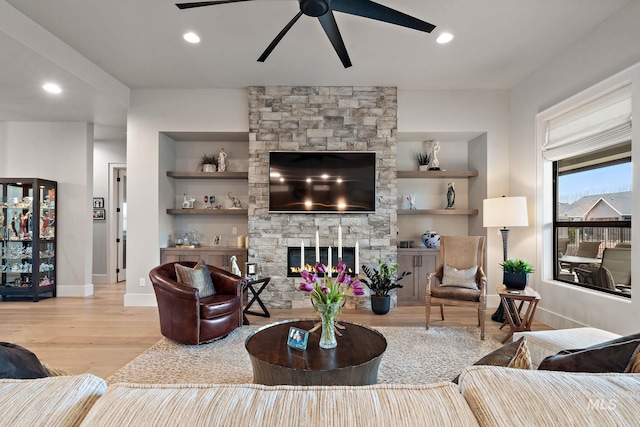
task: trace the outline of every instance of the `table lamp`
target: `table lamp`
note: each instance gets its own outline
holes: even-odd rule
[[[509,227],[528,226],[528,217],[526,197],[507,197],[503,196],[499,198],[484,199],[483,204],[483,227],[499,227],[502,235],[503,245],[503,260],[507,260],[507,243],[509,231]]]

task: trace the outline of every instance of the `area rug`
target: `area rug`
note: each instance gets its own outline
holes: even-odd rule
[[[502,345],[489,335],[485,341],[480,340],[478,328],[450,327],[432,327],[428,330],[417,327],[375,327],[385,336],[388,346],[382,358],[378,375],[378,383],[389,384],[423,384],[441,381],[449,381],[460,373],[463,368],[472,364],[486,354]],[[107,379],[107,383],[124,382],[149,383],[251,383],[253,379],[251,363],[244,343],[249,334],[255,330],[256,326],[243,326],[221,340],[198,346],[183,345],[164,338],[159,341]]]

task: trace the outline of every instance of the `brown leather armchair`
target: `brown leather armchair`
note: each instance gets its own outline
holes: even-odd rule
[[[225,270],[212,266],[208,266],[216,291],[216,295],[200,298],[198,289],[177,283],[174,262],[158,266],[150,271],[149,276],[154,288],[158,305],[161,330],[162,335],[175,341],[186,344],[196,345],[224,337],[243,324],[242,309],[242,293],[245,280]],[[198,263],[185,261],[178,264],[190,267],[194,266]]]

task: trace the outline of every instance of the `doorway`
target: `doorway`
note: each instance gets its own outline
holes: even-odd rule
[[[115,186],[116,192],[115,196],[116,204],[116,254],[116,282],[123,282],[126,278],[126,259],[127,237],[127,179],[126,168],[116,168],[115,173],[116,181]]]

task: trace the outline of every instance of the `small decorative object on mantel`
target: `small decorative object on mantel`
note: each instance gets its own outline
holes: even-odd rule
[[[237,197],[233,196],[231,192],[229,192],[228,195],[229,199],[233,202],[232,203],[231,209],[241,209],[242,207],[242,205],[240,201]]]
[[[223,148],[222,147],[218,155],[218,172],[225,172],[226,170],[226,161],[227,155]]]
[[[422,236],[422,240],[425,247],[432,249],[438,248],[440,245],[440,238],[441,236],[435,231],[426,231]]]
[[[335,281],[330,278],[328,274],[319,280],[317,273],[327,273],[328,269],[324,264],[318,262],[315,266],[315,273],[311,273],[306,269],[301,270],[301,277],[306,281],[299,284],[299,289],[310,293],[312,303],[316,310],[320,313],[321,321],[321,334],[319,346],[324,349],[329,349],[337,346],[337,341],[335,335],[335,320],[342,307],[343,300],[346,294],[347,290],[351,289],[353,295],[360,296],[365,293],[359,280],[352,281],[351,276],[346,273],[346,264],[340,261],[337,266],[338,276]]]
[[[372,292],[371,299],[371,307],[373,312],[377,314],[387,314],[390,308],[390,291],[404,286],[396,283],[412,272],[405,271],[399,275],[397,273],[399,266],[398,262],[389,266],[379,258],[378,261],[378,269],[370,267],[366,265],[362,265],[362,269],[367,277],[361,279],[369,288]]]
[[[534,270],[532,265],[528,262],[521,259],[515,258],[503,261],[500,265],[504,271],[503,280],[504,285],[509,289],[524,290],[528,284],[529,276]]]
[[[432,157],[430,153],[416,153],[416,158],[418,162],[420,171],[427,171],[429,168],[429,164],[431,161],[431,157]]]
[[[216,172],[217,160],[215,155],[204,154],[201,158],[198,163],[198,167],[200,171],[205,172]]]
[[[188,194],[184,194],[182,208],[185,209],[193,209],[194,207],[195,198],[192,197],[187,195]]]
[[[455,185],[452,181],[447,184],[447,204],[446,209],[454,209],[455,199]]]
[[[407,197],[407,199],[410,204],[410,210],[416,210],[416,194],[412,194]]]
[[[439,161],[437,158],[437,154],[440,150],[440,148],[439,141],[435,140],[431,140],[432,146],[432,151],[431,166],[427,169],[433,171],[437,171],[441,170],[439,166]]]

